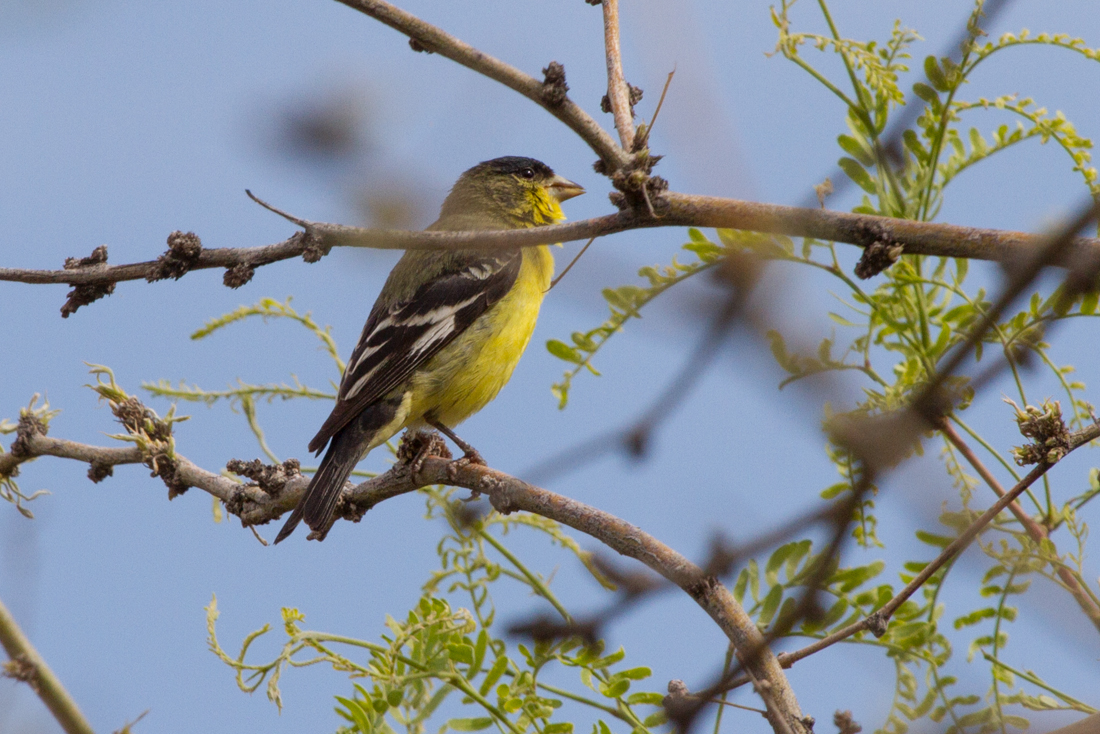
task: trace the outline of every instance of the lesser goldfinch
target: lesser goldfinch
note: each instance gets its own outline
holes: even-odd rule
[[[485,406],[508,381],[533,332],[544,293],[549,289],[555,263],[547,245],[511,250],[449,250],[407,251],[391,272],[370,313],[361,336],[345,368],[334,409],[308,447],[317,453],[329,447],[304,496],[279,532],[276,543],[288,537],[303,518],[311,529],[310,538],[323,539],[331,526],[341,490],[356,464],[371,450],[405,428],[436,427],[457,443],[468,459],[481,461],[476,452],[450,429]],[[526,157],[502,157],[478,164],[462,174],[443,203],[439,219],[427,229],[447,231],[517,229],[551,224],[565,219],[559,203],[585,192],[581,186],[555,174],[546,164]]]

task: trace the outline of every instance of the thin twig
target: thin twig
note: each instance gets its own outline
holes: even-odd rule
[[[633,120],[633,110],[630,97],[630,90],[623,74],[619,28],[618,0],[603,0],[602,4],[604,25],[604,39],[608,84],[608,99],[622,148],[627,151],[633,150],[635,131]]]
[[[543,83],[506,63],[486,54],[442,30],[382,0],[337,0],[343,4],[367,15],[415,40],[422,50],[437,53],[502,84],[535,102],[564,123],[592,148],[606,165],[609,173],[627,166],[631,159],[631,155],[618,146],[594,119],[567,97],[556,103],[548,102],[543,95]]]
[[[994,493],[1003,498],[1006,492],[997,480],[949,423],[945,419],[939,428],[944,435],[982,478]],[[1072,572],[1061,563],[1060,558],[1049,559],[1066,588],[1077,602],[1082,611],[1100,631],[1100,611],[1093,600],[1084,590]],[[1028,535],[1038,548],[1049,536],[1048,529],[1026,513],[1017,501],[1009,503],[1008,508],[1022,525]]]
[[[552,280],[546,292],[551,290],[560,282],[579,260],[596,239],[595,237],[591,237],[588,241],[560,274]]]
[[[0,600],[0,641],[11,661],[3,666],[4,675],[27,683],[45,704],[66,734],[94,734],[93,730],[75,702],[59,680],[22,631],[6,606]]]
[[[780,653],[779,658],[784,667],[788,668],[796,662],[824,649],[853,635],[874,628],[880,628],[887,623],[894,612],[926,583],[928,579],[969,545],[976,536],[1002,511],[1008,507],[1016,498],[1055,465],[1040,463],[984,513],[974,521],[931,562],[918,573],[907,586],[882,607],[866,618],[792,653]],[[1100,437],[1100,426],[1095,425],[1071,435],[1071,450]]]

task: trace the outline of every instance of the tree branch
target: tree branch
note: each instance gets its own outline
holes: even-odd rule
[[[975,259],[1011,264],[1030,258],[1050,240],[1045,235],[917,221],[810,208],[804,208],[670,192],[660,200],[661,217],[655,220],[646,212],[625,211],[585,220],[530,229],[456,232],[377,230],[291,218],[307,230],[277,244],[247,248],[204,248],[187,269],[194,270],[245,265],[255,267],[300,256],[312,261],[336,246],[388,249],[505,249],[585,239],[642,228],[682,226],[728,228],[846,243],[866,248],[884,240],[901,245],[906,254]],[[113,266],[104,264],[65,270],[44,270],[0,268],[0,281],[46,284],[93,285],[150,278],[159,269],[159,260]],[[1074,237],[1051,264],[1072,268],[1100,262],[1100,238]]]
[[[633,157],[617,145],[596,121],[570,99],[562,94],[547,94],[546,85],[512,66],[484,53],[444,31],[382,0],[337,0],[347,6],[363,13],[409,37],[414,50],[437,53],[506,86],[538,104],[570,128],[595,151],[610,172],[628,167]]]
[[[916,575],[910,583],[882,607],[867,617],[792,653],[782,653],[777,657],[784,668],[788,668],[798,661],[860,632],[869,630],[879,636],[884,633],[889,620],[893,613],[931,578],[936,572],[968,546],[979,533],[1002,511],[1014,502],[1016,498],[1055,465],[1044,462],[1039,464],[984,513],[968,526],[966,530]],[[1100,437],[1100,424],[1096,424],[1070,435],[1070,451]]]
[[[436,457],[428,457],[415,475],[407,464],[398,464],[384,474],[345,490],[337,513],[356,522],[372,507],[385,500],[426,486],[439,484],[460,487],[488,495],[494,508],[504,514],[522,510],[549,518],[595,538],[617,552],[641,562],[684,590],[717,623],[739,652],[752,651],[741,662],[760,686],[778,731],[806,732],[797,701],[774,654],[768,649],[759,630],[721,581],[640,529],[608,513],[527,483],[501,472],[474,464],[461,465]],[[311,480],[296,473],[297,461],[286,462],[279,468],[233,460],[227,468],[257,480],[257,484],[244,484],[201,468],[176,452],[171,457],[175,470],[158,473],[175,495],[191,487],[198,487],[223,501],[228,512],[239,517],[245,527],[265,524],[295,507]],[[79,460],[99,467],[137,463],[152,464],[155,457],[143,455],[142,449],[100,447],[52,438],[34,430],[20,430],[18,449],[0,456],[0,474],[10,475],[19,464],[42,455]]]
[[[3,675],[26,683],[32,688],[67,734],[94,734],[93,730],[75,702],[53,672],[22,631],[6,606],[0,600],[0,642],[11,660],[3,666]]]
[[[950,442],[982,478],[994,493],[1003,498],[1006,492],[994,476],[948,422],[945,419],[939,429]],[[1100,609],[1081,586],[1078,580],[1070,570],[1062,564],[1060,559],[1056,557],[1050,560],[1058,576],[1090,621],[1100,630]],[[1007,506],[1021,524],[1029,537],[1039,547],[1044,540],[1049,540],[1049,530],[1026,513],[1017,501],[1013,501]]]
[[[604,27],[604,37],[608,84],[608,102],[614,117],[622,148],[627,151],[634,150],[635,132],[633,121],[633,108],[630,91],[623,73],[620,42],[618,6],[618,0],[602,0]]]

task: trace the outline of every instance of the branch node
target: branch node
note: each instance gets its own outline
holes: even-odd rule
[[[170,278],[177,280],[190,271],[201,255],[203,250],[200,238],[193,232],[183,232],[178,230],[171,233],[167,239],[168,250],[158,258],[151,271],[147,274],[146,279],[150,283]]]
[[[20,458],[34,456],[30,444],[35,436],[46,436],[48,429],[47,424],[28,410],[21,415],[17,426],[16,437],[9,449],[11,455]]]
[[[889,623],[889,617],[880,610],[868,615],[866,621],[867,629],[877,638],[883,637],[886,633]]]
[[[866,245],[860,258],[855,267],[854,272],[859,278],[865,280],[877,275],[891,266],[898,260],[903,251],[903,246],[884,231],[868,232],[870,243]]]
[[[569,88],[567,84],[564,66],[556,61],[551,61],[547,67],[542,70],[544,75],[541,97],[546,104],[553,107],[559,106],[566,101]]]
[[[859,734],[862,730],[862,726],[855,721],[851,711],[838,711],[834,713],[833,721],[838,730],[838,734]]]
[[[258,459],[247,461],[232,459],[226,463],[226,469],[230,472],[250,479],[263,491],[270,496],[277,497],[281,494],[288,482],[301,476],[299,460],[291,458],[279,464],[264,464]]]
[[[297,233],[292,239],[297,238],[303,245],[302,257],[305,262],[310,263],[314,263],[318,261],[329,253],[331,249],[331,245],[325,245],[317,235],[309,231]]]
[[[1028,404],[1022,410],[1012,399],[1004,398],[1005,402],[1011,405],[1016,412],[1014,417],[1021,433],[1024,437],[1032,439],[1032,443],[1011,449],[1016,463],[1021,466],[1040,463],[1055,464],[1072,449],[1070,436],[1063,419],[1059,401],[1045,400],[1039,408]]]
[[[228,287],[234,289],[238,288],[248,283],[253,277],[255,273],[255,268],[251,263],[245,262],[241,262],[225,270],[223,277],[223,284]]]
[[[144,406],[136,396],[128,396],[123,399],[110,398],[109,403],[113,413],[129,434],[134,437],[135,442],[142,452],[143,462],[151,471],[151,476],[160,477],[169,490],[169,501],[187,491],[192,486],[181,479],[178,471],[179,463],[175,457],[174,444],[172,433],[172,419],[162,419],[153,411]]]
[[[116,282],[96,284],[71,284],[73,288],[67,295],[67,299],[61,309],[62,318],[67,318],[71,314],[76,312],[81,306],[88,305],[114,292]],[[98,269],[105,266],[108,258],[107,245],[101,245],[94,249],[90,256],[85,258],[67,258],[63,266],[65,270]]]
[[[18,654],[10,660],[4,663],[2,667],[2,676],[18,681],[26,683],[37,693],[39,692],[38,669],[36,665],[24,654]]]
[[[422,41],[415,38],[410,38],[408,43],[410,47],[414,52],[430,54],[436,53],[435,51],[427,46]]]
[[[99,265],[105,264],[108,259],[107,245],[101,245],[94,249],[90,256],[83,258],[76,258],[70,257],[66,259],[63,267],[67,270],[74,270],[93,267]]]
[[[634,115],[634,107],[642,100],[644,93],[642,89],[631,84],[627,83],[629,95],[629,102],[632,118]],[[612,111],[609,95],[605,94],[601,99],[600,106],[601,111],[609,115]]]
[[[490,503],[496,511],[503,515],[508,515],[520,508],[512,497],[512,488],[507,484],[499,481],[487,473],[480,480],[481,487],[477,490],[483,492],[489,496]]]
[[[94,483],[99,483],[108,477],[113,476],[113,467],[111,464],[98,461],[91,461],[87,475],[90,481]]]

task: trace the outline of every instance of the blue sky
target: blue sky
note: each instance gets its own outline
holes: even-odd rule
[[[285,239],[292,228],[245,198],[244,188],[307,219],[360,223],[360,196],[417,195],[413,225],[426,226],[457,174],[479,161],[509,153],[537,157],[590,191],[565,206],[572,220],[609,212],[608,184],[590,169],[595,156],[562,125],[527,100],[437,56],[411,53],[403,37],[338,3],[291,0],[171,3],[1,0],[0,13],[0,205],[2,266],[53,268],[106,242],[112,263],[152,259],[173,229],[194,230],[208,247],[261,245]],[[265,549],[235,522],[212,523],[210,499],[196,489],[168,504],[163,484],[133,466],[94,486],[77,463],[43,459],[22,468],[22,488],[53,492],[34,503],[34,522],[0,505],[0,594],[100,731],[110,731],[150,709],[140,731],[326,731],[337,726],[331,695],[351,688],[333,673],[296,670],[283,679],[285,710],[236,690],[231,672],[206,650],[203,606],[217,593],[227,646],[295,605],[311,627],[369,639],[381,634],[384,615],[409,608],[433,565],[437,528],[423,522],[423,501],[411,496],[388,502],[356,525],[341,524],[323,544],[296,542]],[[187,336],[208,319],[264,297],[286,299],[328,325],[346,357],[396,253],[337,250],[314,266],[292,261],[264,268],[241,290],[229,291],[212,270],[161,284],[123,283],[114,295],[61,320],[64,288],[0,283],[0,314],[6,333],[0,416],[11,418],[38,392],[63,411],[51,426],[53,435],[102,445],[117,426],[89,390],[86,363],[108,364],[128,390],[161,378],[218,388],[234,381],[301,381],[321,387],[339,375],[306,334],[281,323],[248,323],[196,343]],[[626,75],[647,92],[639,112],[648,118],[668,71],[677,70],[651,146],[667,156],[658,170],[678,190],[798,204],[834,169],[844,114],[836,100],[778,55],[767,2],[646,2],[622,7]],[[758,341],[737,338],[661,432],[647,461],[612,456],[554,481],[551,488],[627,518],[692,558],[703,558],[714,531],[744,539],[816,505],[818,491],[834,481],[810,391],[775,389],[782,375]],[[681,230],[624,233],[599,242],[547,301],[532,347],[500,398],[461,431],[500,470],[519,472],[562,448],[628,421],[675,375],[700,332],[714,289],[698,282],[662,299],[599,354],[602,376],[578,379],[569,409],[559,412],[549,389],[565,367],[540,346],[605,319],[601,287],[633,282],[639,266],[668,262],[687,236]],[[595,114],[605,86],[599,10],[581,2],[420,2],[402,6],[535,76],[552,59],[565,64],[573,98]],[[1085,190],[1060,151],[1033,143],[961,176],[940,217],[957,223],[1035,231],[1065,213]],[[719,663],[722,635],[688,599],[667,594],[634,611],[608,634],[634,664],[653,666],[655,691],[673,677],[700,685]],[[970,97],[1018,92],[1070,117],[1084,136],[1100,137],[1100,66],[1063,52],[1025,47],[1006,54],[977,73]],[[1051,593],[1023,608],[1013,635],[1022,659],[1080,695],[1100,689],[1099,645],[1067,598]],[[840,646],[801,664],[790,673],[804,709],[825,723],[834,709],[851,708],[861,721],[876,722],[888,705],[893,667],[877,653]],[[844,35],[884,38],[897,17],[923,35],[916,57],[940,51],[970,10],[968,2],[837,0],[832,10]],[[887,481],[879,505],[893,560],[926,553],[911,539],[914,517],[928,528],[953,494],[933,456]],[[363,119],[354,155],[335,162],[289,156],[282,137],[287,117],[334,99],[353,100]],[[208,469],[260,454],[240,414],[188,404],[177,434],[180,452]],[[1100,18],[1089,0],[1016,0],[993,29],[1067,32],[1100,46]],[[791,328],[818,338],[829,333],[830,286],[799,272],[768,281]],[[261,404],[258,414],[276,454],[305,458],[305,445],[329,410],[323,403]],[[541,541],[519,538],[518,542],[574,608],[599,609],[603,597],[567,555],[548,553]],[[0,680],[0,731],[52,732],[59,730],[27,689]],[[1090,386],[1100,384],[1091,323],[1059,331],[1055,351]],[[999,448],[1016,443],[996,384],[971,412]],[[1084,451],[1056,470],[1057,481],[1082,487],[1094,454]],[[962,564],[948,590],[965,600],[979,577],[978,564]],[[512,617],[541,607],[518,591],[499,602]],[[810,28],[820,25],[813,5],[804,2],[795,12]],[[737,723],[748,732],[767,728],[748,715]],[[840,210],[854,205],[852,192],[828,203]],[[979,278],[996,283],[995,268],[975,266]],[[364,466],[384,469],[381,451]],[[1035,394],[1053,391],[1036,375]],[[148,400],[163,415],[168,402]]]

